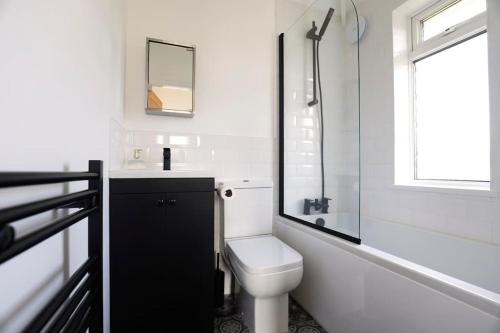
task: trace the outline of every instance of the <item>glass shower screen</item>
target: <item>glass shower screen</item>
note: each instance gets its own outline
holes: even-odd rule
[[[280,216],[356,243],[360,243],[360,184],[359,180],[360,148],[360,122],[359,37],[359,19],[354,4],[349,0],[319,0],[305,10],[304,14],[279,38],[280,81]]]

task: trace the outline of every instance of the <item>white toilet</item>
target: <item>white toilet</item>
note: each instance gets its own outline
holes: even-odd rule
[[[273,190],[271,181],[245,180],[246,181],[224,182],[224,188],[231,188],[228,198],[223,201],[222,217],[225,243],[225,258],[242,288],[237,300],[244,315],[244,319],[251,332],[258,333],[280,333],[288,332],[288,292],[296,288],[302,279],[303,269],[303,259],[299,253],[272,235],[273,203]]]

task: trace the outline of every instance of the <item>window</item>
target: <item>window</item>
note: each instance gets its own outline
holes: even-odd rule
[[[442,0],[411,18],[411,42],[412,48],[409,54],[411,114],[409,118],[412,125],[410,130],[411,158],[412,169],[410,182],[440,182],[445,185],[457,185],[461,183],[489,185],[490,172],[489,98],[488,75],[488,59],[486,17],[486,0]]]
[[[485,12],[486,10],[486,0],[462,0],[460,1],[455,1],[449,5],[447,4],[442,9],[432,10],[432,14],[421,21],[423,32],[422,38],[424,41],[436,36],[446,31],[446,29],[451,28],[457,25]]]

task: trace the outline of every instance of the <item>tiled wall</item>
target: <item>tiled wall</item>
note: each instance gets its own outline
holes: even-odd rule
[[[209,135],[186,133],[174,133],[155,131],[139,131],[126,129],[117,122],[112,120],[111,124],[110,159],[110,170],[127,169],[129,161],[133,159],[134,149],[142,149],[145,167],[150,170],[161,170],[163,163],[163,147],[171,147],[172,170],[205,170],[213,174],[217,187],[218,181],[232,179],[254,179],[258,178],[277,179],[277,143],[276,139],[237,136]],[[221,200],[215,195],[214,210],[214,234],[215,251],[220,252],[223,246],[223,231],[221,227]],[[229,271],[222,262],[221,267],[226,273],[225,291],[227,295],[230,291]],[[274,187],[273,209],[276,216],[278,207],[277,182]]]
[[[212,172],[216,179],[261,178],[273,178],[273,172],[275,144],[274,139],[230,136],[207,135],[183,133],[174,133],[154,131],[138,131],[125,129],[115,122],[111,124],[112,129],[111,142],[111,169],[127,169],[133,157],[134,149],[142,149],[142,158],[147,169],[154,169],[161,170],[163,163],[163,147],[171,147],[172,170],[204,170]]]
[[[370,23],[370,31],[361,45],[362,81],[362,180],[362,236],[369,243],[372,235],[371,230],[378,228],[387,228],[382,224],[400,224],[481,242],[500,244],[500,200],[498,195],[500,176],[500,164],[497,157],[500,150],[500,141],[495,133],[499,133],[498,120],[499,116],[498,103],[491,105],[492,119],[492,187],[494,191],[489,197],[480,194],[444,193],[433,191],[415,191],[410,189],[394,187],[394,109],[392,33],[392,11],[404,0],[398,0],[393,4],[381,5],[369,2],[363,2],[359,9],[367,18]],[[498,67],[498,57],[490,57],[491,63],[490,68],[491,74],[498,73],[493,69]],[[489,28],[490,40],[498,40],[491,37],[497,30]],[[388,245],[394,242],[388,234],[385,241]],[[493,101],[497,98],[494,92],[499,89],[490,89],[493,93]],[[422,238],[422,247],[427,247]]]
[[[357,73],[356,48],[345,42],[343,28],[340,22],[340,17],[336,16],[329,27],[321,43],[320,52],[321,75],[323,92],[325,185],[325,196],[332,199],[330,212],[347,213],[353,216],[354,233],[357,233],[359,205],[358,195],[359,155],[359,126]],[[319,22],[324,19],[327,8],[335,5],[335,1],[322,0],[312,7],[290,28],[285,31],[285,115],[284,119],[285,135],[285,213],[295,216],[303,215],[304,198],[316,199],[321,197],[320,109],[320,105],[308,108],[307,103],[313,99],[313,75],[312,42],[305,38],[306,31],[310,29],[312,20]]]

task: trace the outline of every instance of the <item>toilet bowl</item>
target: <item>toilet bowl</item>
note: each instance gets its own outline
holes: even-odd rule
[[[239,307],[243,314],[244,321],[252,333],[283,333],[288,332],[288,293],[299,285],[303,272],[303,260],[301,255],[276,237],[272,236],[273,204],[273,195],[272,180],[260,180],[224,181],[219,187],[230,194],[230,198],[223,195],[222,219],[224,236],[224,258],[241,287],[241,291],[237,296]]]
[[[267,235],[248,238],[230,240],[226,242],[226,254],[232,270],[242,289],[237,298],[239,307],[243,314],[244,320],[251,332],[258,333],[283,333],[288,332],[288,292],[296,288],[302,279],[302,256],[296,251],[274,236]]]
[[[288,292],[296,288],[302,279],[303,269],[302,256],[297,252],[274,236],[266,235],[241,239],[227,240],[226,245],[226,254],[233,272],[243,290],[239,295],[238,302],[243,313],[245,322],[251,331],[257,333],[275,333],[288,332]]]
[[[303,271],[302,256],[297,252],[275,237],[265,236],[233,240],[226,241],[226,249],[232,268],[240,283],[250,295],[259,298],[267,298],[286,293],[297,287],[301,280]]]

